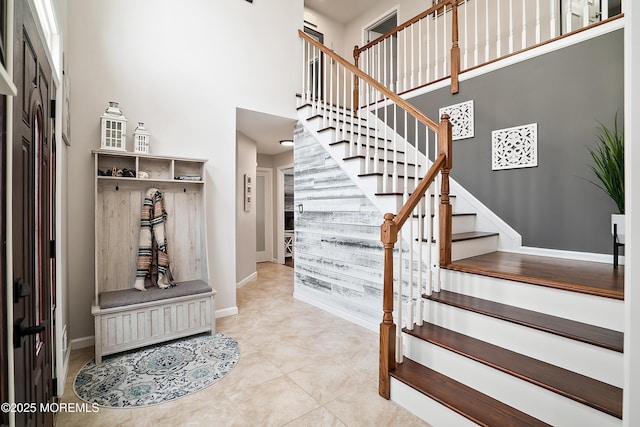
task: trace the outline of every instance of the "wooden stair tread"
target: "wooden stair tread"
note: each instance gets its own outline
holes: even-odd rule
[[[338,121],[336,122],[342,123],[351,124],[351,122],[343,120],[345,119],[343,118],[329,117],[326,119],[333,121]],[[323,114],[316,114],[308,117],[307,120],[311,120],[320,119],[324,118]],[[363,121],[367,121],[367,117],[361,117],[360,120]],[[377,128],[369,127],[367,128],[369,129],[374,130]],[[351,115],[348,116],[351,117]],[[334,112],[336,111],[331,111]]]
[[[391,376],[431,398],[448,408],[482,426],[547,426],[549,425],[520,411],[475,390],[463,384],[405,357],[403,363],[398,365],[390,372]]]
[[[448,291],[443,290],[430,296],[423,296],[427,299],[496,318],[532,328],[619,352],[623,352],[623,333],[616,331],[538,312]]]
[[[390,142],[394,141],[390,138],[385,138],[381,135],[375,136],[361,131],[361,130],[356,131],[346,130],[345,133],[351,134],[359,136],[364,136],[370,138],[375,138],[382,141]],[[339,131],[335,126],[328,126],[323,128],[321,128],[316,132],[321,133],[332,131]],[[376,130],[371,128],[366,128],[366,130]]]
[[[474,217],[478,215],[476,213],[468,212],[452,212],[452,216],[455,217],[474,216]],[[418,216],[417,214],[413,214],[412,217],[414,218],[418,218]],[[427,214],[422,214],[421,216],[423,219],[426,215]],[[431,214],[432,219],[435,215],[436,214]]]
[[[458,260],[445,267],[447,269],[543,286],[570,291],[622,300],[624,299],[624,268],[614,268],[609,264],[567,259],[497,251],[469,258]]]
[[[340,144],[349,144],[352,142],[343,138],[342,140],[340,140],[329,143],[329,146],[334,146]],[[377,149],[380,150],[385,150],[391,152],[393,151],[393,148],[391,147],[386,148],[378,145]],[[360,143],[356,142],[354,144],[357,146],[367,147],[365,143]],[[404,151],[398,150],[395,151],[399,154],[404,154]],[[403,162],[398,162],[401,163],[405,163]]]
[[[367,177],[374,176],[379,177],[383,177],[386,175],[382,172],[371,172],[367,173],[364,173],[358,174],[358,177]],[[410,179],[415,180],[415,176],[410,175],[398,174],[397,177],[400,178],[406,178]],[[388,173],[386,176],[389,178],[393,177],[393,173]]]
[[[351,156],[345,157],[343,159],[344,161],[355,160],[366,160],[368,156],[362,155],[353,155],[355,156]],[[412,162],[407,162],[407,166],[415,167],[416,164]],[[385,162],[384,158],[380,158],[379,157],[378,162],[384,163]],[[393,159],[387,159],[386,162],[389,163],[393,163]],[[374,156],[369,156],[368,159],[370,160],[374,160]],[[402,165],[404,165],[404,162],[401,162]]]
[[[494,232],[472,231],[474,232],[454,233],[452,235],[452,243],[465,241],[483,238],[488,237],[498,236],[499,233]],[[421,241],[426,242],[427,240],[423,238]],[[435,243],[435,240],[432,240],[432,243]],[[474,215],[472,214],[465,214],[468,215]]]
[[[459,333],[430,323],[426,323],[421,326],[415,326],[413,331],[402,329],[406,333],[454,352],[544,388],[618,418],[622,418],[622,389],[580,374],[568,370]]]
[[[494,236],[498,236],[500,233],[492,232],[474,231],[472,232],[460,233],[456,233],[452,235],[452,242],[476,239],[481,238]]]

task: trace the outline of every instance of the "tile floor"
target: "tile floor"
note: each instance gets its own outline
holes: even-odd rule
[[[241,358],[233,371],[217,383],[197,393],[165,404],[137,409],[101,409],[95,413],[59,413],[56,424],[61,427],[86,426],[342,426],[428,426],[424,422],[394,403],[381,398],[377,393],[378,335],[293,298],[293,269],[282,265],[262,263],[257,265],[258,278],[238,290],[237,299],[239,315],[217,319],[217,330],[237,340],[241,348]],[[93,347],[72,351],[69,373],[62,402],[80,402],[72,389],[75,374],[93,355]]]

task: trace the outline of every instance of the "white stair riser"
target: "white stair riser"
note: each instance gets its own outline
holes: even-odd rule
[[[498,319],[432,301],[426,300],[426,317],[428,322],[528,356],[599,380],[620,387],[623,383],[623,357],[622,353],[595,346]]]
[[[621,420],[575,401],[467,358],[426,342],[409,337],[405,342],[413,360],[418,359],[420,363],[521,411],[552,425],[567,427],[582,427],[587,426],[610,427],[618,427],[623,426]]]
[[[430,196],[431,202],[431,213],[435,212],[435,209],[439,208],[440,204],[440,197],[438,196],[439,197],[432,196],[431,198]],[[449,200],[449,203],[452,207],[452,212],[458,212],[458,210],[456,210],[456,205],[457,197],[453,196],[451,196]],[[461,210],[461,212],[472,212],[474,211],[468,210]]]
[[[452,245],[452,260],[454,261],[475,256],[497,251],[498,245],[498,236],[489,236],[487,237],[477,238],[463,241],[453,242]]]
[[[618,331],[624,331],[624,301],[571,292],[547,287],[448,270],[442,270],[443,278],[443,288],[451,291],[543,313]]]
[[[390,390],[391,400],[408,410],[423,420],[428,420],[429,424],[435,427],[477,427],[477,424],[462,416],[398,380],[391,378],[391,385]]]
[[[383,159],[378,160],[377,164],[379,168],[375,169],[376,161],[372,158],[364,159],[366,158],[359,158],[360,172],[361,174],[370,173],[384,173],[384,163]],[[404,162],[402,162],[397,164],[397,173],[400,175],[406,175],[410,176],[415,177],[415,166],[409,163],[406,168]],[[387,174],[393,173],[394,166],[392,162],[388,160],[387,165]],[[405,170],[409,172],[405,174]],[[421,177],[420,173],[418,176]]]
[[[463,233],[475,231],[475,215],[453,215],[452,220],[452,234]],[[423,226],[425,230],[424,235],[419,237],[426,238],[427,227],[431,227],[431,236],[433,236],[433,219],[432,216],[430,220],[425,220]],[[418,218],[413,217],[414,234],[418,236],[418,231],[419,222]]]
[[[454,215],[452,218],[452,233],[456,234],[457,233],[461,233],[472,232],[476,230],[475,221],[475,215]]]
[[[322,104],[315,106],[307,105],[300,110],[300,111],[305,113],[306,117],[310,117],[319,116],[324,116],[328,120],[332,119],[336,119],[349,122],[355,117],[351,112],[347,110],[346,115],[344,109],[340,108],[339,109],[334,107],[329,108],[325,108]],[[357,120],[357,116],[355,119]],[[319,117],[321,119],[323,118]]]
[[[411,193],[414,189],[415,181],[413,177],[397,176],[394,180],[393,176],[388,176],[386,177],[378,175],[374,175],[370,176],[364,176],[360,178],[363,180],[370,180],[376,182],[376,193],[389,192]],[[406,183],[406,192],[405,189],[405,181]],[[386,188],[385,185],[385,180],[386,182]]]
[[[452,215],[452,233],[455,234],[460,233],[464,233],[476,231],[475,219],[475,215]],[[433,219],[430,221],[433,235],[433,228],[434,224]]]
[[[341,160],[348,157],[357,156],[365,156],[373,158],[376,155],[376,151],[374,147],[369,147],[368,152],[364,145],[360,145],[354,144],[352,148],[350,143],[333,144],[339,140],[342,141],[342,139],[338,138],[333,131],[329,131],[318,134],[324,144],[330,145],[330,149],[334,150],[337,157]],[[401,152],[397,154],[396,158],[394,159],[390,152],[387,152],[387,160],[396,162],[399,164],[403,164],[405,159],[404,153]],[[377,155],[378,159],[385,159],[385,150],[381,147],[377,147]],[[393,169],[390,165],[389,169]]]

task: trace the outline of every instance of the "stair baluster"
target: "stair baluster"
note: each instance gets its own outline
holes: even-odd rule
[[[422,249],[414,250],[415,245],[422,246],[426,206],[424,194],[437,194],[439,190],[429,190],[438,176],[443,172],[441,204],[439,218],[448,223],[451,210],[444,207],[448,202],[448,173],[451,138],[451,125],[445,115],[439,124],[431,120],[410,104],[327,48],[300,31],[303,44],[304,63],[302,101],[300,107],[309,106],[323,128],[314,131],[320,133],[329,133],[333,141],[330,145],[337,144],[342,147],[342,156],[357,159],[368,176],[376,171],[382,158],[384,175],[372,177],[378,180],[378,193],[381,189],[401,198],[404,203],[397,216],[387,213],[382,229],[385,259],[383,320],[381,324],[380,394],[389,398],[389,370],[402,361],[402,342],[401,326],[420,323],[424,315],[420,301],[423,285],[422,270],[426,270],[427,282],[437,271],[432,272],[431,240],[426,244],[427,262],[422,259]],[[423,179],[419,174],[423,171],[418,163],[429,160],[417,151],[421,148],[428,152],[429,132],[440,135],[433,140],[438,142],[438,155]],[[398,262],[394,291],[394,246],[398,240],[400,244],[395,254]],[[384,70],[385,76],[397,85],[397,74],[392,70]],[[435,250],[435,258],[451,259],[441,250]],[[398,303],[397,309],[398,327],[393,322],[394,301]],[[359,105],[352,95],[357,86],[357,99],[364,100],[364,105]],[[436,229],[449,231],[451,226],[441,225]],[[335,67],[323,67],[332,60]],[[407,219],[411,223],[401,231]],[[409,183],[411,179],[420,184]],[[450,243],[443,248],[450,248]]]

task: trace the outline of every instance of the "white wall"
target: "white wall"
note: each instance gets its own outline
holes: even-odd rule
[[[253,208],[248,212],[244,210],[244,197],[238,197],[235,204],[236,217],[236,285],[243,283],[255,276],[256,272],[256,217],[255,198],[253,201]],[[236,132],[237,154],[236,187],[239,195],[244,195],[244,178],[245,174],[252,178],[254,193],[256,189],[256,176],[257,154],[256,142],[240,132]]]
[[[398,13],[397,20],[398,24],[402,23],[422,12],[431,6],[431,2],[418,2],[414,0],[381,0],[376,2],[364,13],[360,15],[345,26],[344,41],[346,47],[351,53],[355,44],[362,46],[363,42],[362,37],[363,29],[369,26],[385,16],[391,9],[398,8]],[[351,54],[346,58],[353,58]]]
[[[632,297],[639,298],[637,287],[640,271],[634,268],[640,264],[640,252],[635,244],[636,240],[640,241],[640,186],[636,186],[639,181],[640,170],[637,166],[640,162],[640,151],[635,143],[626,143],[625,148],[625,182],[627,183],[625,197],[626,228],[625,265],[625,331],[624,354],[625,376],[623,410],[623,426],[628,427],[640,425],[640,407],[637,403],[640,398],[640,365],[637,360],[640,349],[640,299],[634,302]],[[637,47],[640,42],[640,2],[628,0],[622,4],[625,17],[625,94],[637,94],[640,90],[640,84],[637,77],[640,72],[640,51]],[[625,96],[625,117],[636,118],[640,116],[640,99],[636,96]],[[634,119],[625,121],[625,141],[638,141],[640,132]]]
[[[90,312],[94,281],[93,202],[93,170],[90,150],[99,147],[99,118],[109,101],[118,101],[132,131],[137,121],[143,121],[151,134],[151,153],[188,156],[210,159],[206,169],[210,284],[217,290],[216,311],[227,314],[236,310],[235,290],[236,276],[235,216],[236,190],[236,141],[235,116],[237,107],[295,118],[295,93],[299,85],[299,45],[297,29],[302,27],[303,0],[240,1],[216,2],[204,0],[190,0],[181,2],[132,0],[69,0],[67,59],[71,77],[71,106],[73,143],[69,150],[69,256],[69,279],[72,298],[71,317],[71,335],[75,340],[93,335],[93,322]]]
[[[324,45],[334,50],[340,55],[346,58],[352,58],[353,46],[349,46],[345,45],[344,34],[344,25],[336,22],[322,14],[305,6],[305,14],[309,17],[314,19],[309,23],[305,21],[304,25],[323,34],[324,38]]]

